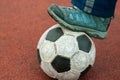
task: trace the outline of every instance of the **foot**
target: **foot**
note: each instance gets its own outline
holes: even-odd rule
[[[85,32],[90,36],[98,38],[105,38],[107,34],[107,30],[111,20],[111,18],[104,18],[91,15],[82,11],[78,8],[74,6],[70,7],[66,7],[60,6],[53,4],[48,8],[48,12],[52,18],[56,20],[59,24],[64,26],[65,27],[70,29],[74,31],[81,31]]]

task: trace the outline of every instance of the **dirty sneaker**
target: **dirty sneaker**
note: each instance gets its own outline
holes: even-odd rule
[[[57,4],[53,4],[49,7],[48,8],[48,12],[52,18],[56,20],[59,24],[64,26],[65,27],[70,29],[74,31],[82,31],[88,34],[89,36],[99,38],[105,38],[107,34],[107,30],[109,26],[111,19],[112,18],[104,18],[91,15],[82,11],[78,8],[74,6],[70,7],[66,7],[55,5]]]

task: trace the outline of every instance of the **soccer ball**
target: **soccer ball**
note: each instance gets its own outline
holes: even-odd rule
[[[37,46],[38,59],[39,59],[40,66],[45,73],[49,76],[56,79],[61,80],[78,80],[80,76],[82,76],[93,66],[95,59],[95,55],[96,51],[95,46],[92,40],[88,35],[83,32],[75,32],[67,29],[58,24],[57,24],[45,31],[45,32],[40,39]]]

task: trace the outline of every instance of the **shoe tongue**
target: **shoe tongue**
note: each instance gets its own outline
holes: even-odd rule
[[[74,6],[73,7],[73,8],[78,9],[78,7]]]
[[[73,8],[81,12],[82,12],[77,6],[73,6]]]

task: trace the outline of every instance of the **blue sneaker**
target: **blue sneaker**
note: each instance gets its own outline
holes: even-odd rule
[[[53,19],[55,20],[61,25],[74,31],[82,31],[88,34],[89,36],[99,38],[105,38],[107,34],[107,32],[111,19],[112,18],[104,18],[91,15],[82,11],[78,8],[74,6],[70,7],[66,7],[55,5],[57,4],[53,4],[49,7],[48,8],[48,12]]]

